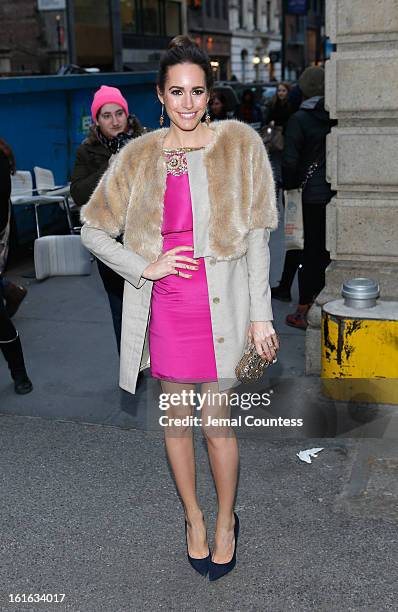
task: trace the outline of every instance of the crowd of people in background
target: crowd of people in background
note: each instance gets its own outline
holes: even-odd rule
[[[209,103],[210,121],[220,121],[233,117],[257,127],[262,134],[273,135],[266,142],[282,209],[283,205],[283,190],[301,187],[310,166],[316,164],[316,170],[307,180],[303,193],[304,249],[286,251],[282,275],[278,286],[272,288],[273,299],[290,302],[292,282],[298,271],[299,303],[295,312],[286,317],[287,325],[306,330],[308,312],[314,300],[325,284],[325,270],[330,261],[325,239],[326,205],[334,195],[326,178],[326,137],[333,124],[324,105],[324,70],[320,67],[309,67],[304,71],[297,84],[279,83],[275,94],[263,110],[256,101],[254,92],[249,88],[245,90],[235,112],[230,113],[225,95],[220,91],[213,93]],[[78,149],[71,184],[71,195],[78,208],[87,203],[102,175],[119,151],[128,141],[141,135],[145,130],[135,116],[130,114],[127,101],[116,87],[102,86],[95,94],[91,109],[93,123],[88,136]],[[7,259],[11,212],[10,200],[11,184],[10,176],[15,172],[15,160],[10,146],[0,139],[0,348],[7,362],[18,393],[28,393],[33,388],[26,371],[19,334],[11,320],[26,294],[26,289],[11,282],[3,275]],[[120,343],[124,279],[97,259],[98,269],[109,301],[117,347],[120,354]]]

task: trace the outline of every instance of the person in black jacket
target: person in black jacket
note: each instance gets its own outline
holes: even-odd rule
[[[91,129],[89,135],[78,148],[72,177],[70,190],[73,200],[79,207],[87,203],[95,189],[101,177],[107,169],[111,159],[130,140],[142,134],[144,130],[136,117],[129,114],[127,102],[118,88],[103,86],[95,93],[91,109],[94,124]],[[99,260],[97,260],[98,269],[109,301],[118,351],[120,354],[120,346],[124,279]]]
[[[288,121],[293,111],[292,107],[289,100],[290,84],[281,81],[278,85],[276,94],[271,99],[266,106],[264,119],[264,123],[267,124],[273,121],[276,126],[281,126],[284,132]]]
[[[9,310],[10,305],[7,301],[7,286],[12,288],[14,285],[2,277],[2,268],[0,268],[0,349],[7,362],[14,384],[15,392],[19,394],[26,394],[33,390],[33,386],[27,374],[25,366],[22,348],[19,334],[11,320]],[[15,171],[15,161],[10,148],[2,139],[0,142],[0,241],[6,251],[8,247],[7,243],[8,228],[10,220],[10,215],[11,173]],[[6,252],[1,253],[5,266]]]
[[[287,316],[285,321],[288,325],[302,329],[307,327],[307,313],[315,298],[325,285],[325,270],[331,260],[326,249],[326,206],[334,194],[326,178],[326,136],[334,124],[324,106],[324,70],[320,67],[308,67],[298,81],[304,99],[298,111],[291,116],[286,127],[284,148],[282,158],[282,180],[285,189],[299,188],[310,173],[302,194],[304,235],[303,265],[299,278],[299,304],[296,312]]]

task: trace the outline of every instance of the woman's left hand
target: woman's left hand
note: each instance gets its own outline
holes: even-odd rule
[[[259,355],[265,360],[272,362],[276,357],[277,352],[279,349],[279,341],[273,326],[272,321],[251,321],[248,333],[248,337],[249,341],[253,342]]]

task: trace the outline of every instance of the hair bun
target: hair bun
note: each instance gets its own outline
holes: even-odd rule
[[[190,36],[186,35],[176,35],[170,42],[168,46],[168,49],[180,48],[185,48],[194,47],[199,48],[197,44]]]

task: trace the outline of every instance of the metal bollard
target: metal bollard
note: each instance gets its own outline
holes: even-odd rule
[[[355,278],[343,284],[342,291],[343,299],[335,300],[325,304],[322,310],[322,358],[321,367],[322,389],[324,394],[332,399],[370,403],[398,404],[398,302],[385,302],[377,299],[379,295],[379,286],[375,281],[365,278]]]

